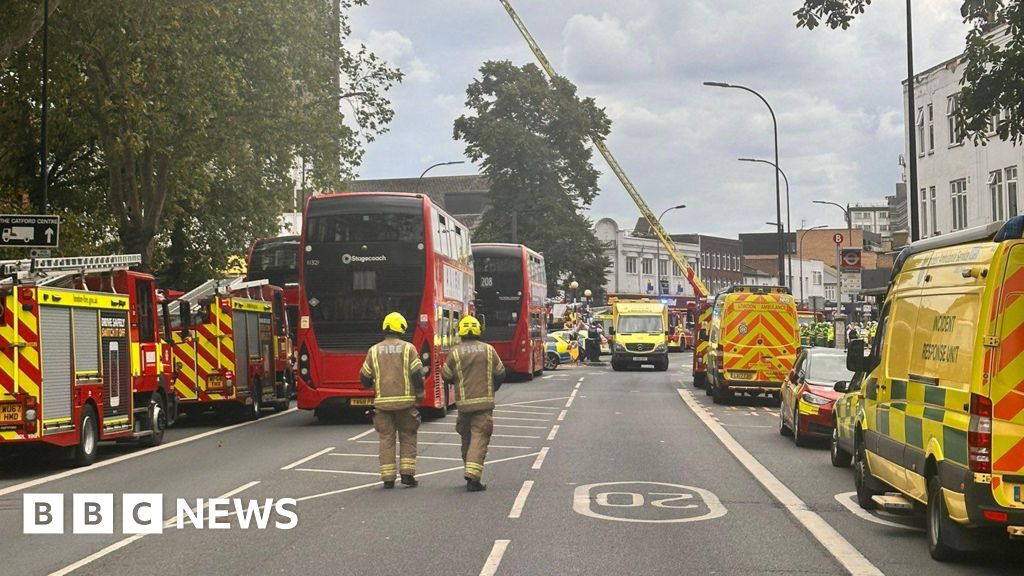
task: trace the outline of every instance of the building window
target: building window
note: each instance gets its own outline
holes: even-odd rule
[[[936,213],[937,208],[936,187],[932,186],[929,190],[930,196],[930,202],[931,212],[933,215],[931,229],[932,236],[938,233],[937,225],[937,220]]]
[[[1005,217],[1002,180],[1003,176],[1002,170],[997,170],[990,173],[988,184],[991,202],[991,207],[992,221],[1002,221]]]
[[[625,264],[626,273],[637,273],[637,258],[632,256],[627,256]]]
[[[823,273],[815,271],[812,274],[812,279],[813,285],[818,286],[822,285],[823,279]]]
[[[967,184],[966,179],[961,179],[950,182],[951,193],[952,213],[952,230],[959,230],[967,227]]]
[[[927,109],[928,133],[928,152],[933,154],[935,146],[934,112],[933,104],[928,104]]]
[[[960,94],[955,94],[947,98],[947,120],[949,141],[949,145],[953,146],[961,144],[964,138],[963,130],[959,123],[957,116],[960,104]]]
[[[924,156],[926,144],[925,137],[925,115],[924,108],[919,107],[917,110],[916,127],[917,135],[917,152],[919,156]]]
[[[682,276],[681,271],[678,265],[674,261],[672,264],[672,274],[675,278],[676,277]]]
[[[653,262],[651,258],[644,258],[642,262],[642,274],[649,275],[653,273]]]
[[[1017,174],[1017,167],[1013,166],[1005,169],[1005,178],[1007,198],[1007,219],[1018,215]]]
[[[659,278],[662,277],[667,276],[668,263],[666,260],[662,260],[658,259],[658,268]]]
[[[928,237],[928,214],[927,191],[926,187],[920,190],[920,203],[919,226],[919,232],[921,237]],[[934,209],[932,213],[934,216]]]

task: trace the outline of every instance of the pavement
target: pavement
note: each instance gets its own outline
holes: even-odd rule
[[[144,450],[132,445],[102,446],[100,462],[88,468],[70,469],[42,457],[0,460],[0,556],[5,574],[301,574],[634,575],[689,574],[963,574],[1021,574],[1020,550],[943,565],[929,559],[921,521],[862,512],[850,499],[852,471],[831,467],[826,446],[799,448],[778,433],[778,410],[758,401],[718,407],[691,385],[689,353],[673,354],[671,370],[614,372],[605,366],[562,367],[533,381],[506,384],[499,392],[495,431],[484,474],[487,492],[466,493],[454,417],[424,421],[419,438],[419,487],[382,490],[377,476],[376,437],[367,419],[358,417],[335,423],[318,423],[309,412],[293,410],[241,425],[210,418],[174,426],[160,448]],[[24,495],[63,494],[65,535],[31,535],[21,532]],[[165,523],[161,534],[123,535],[122,496],[134,493],[161,493]],[[112,534],[71,534],[74,493],[113,494]],[[224,529],[210,528],[209,498],[238,498],[244,514],[226,513]],[[203,515],[203,529],[174,523],[178,498]],[[267,526],[258,528],[250,513],[266,513]],[[289,510],[298,518],[291,530],[274,526],[290,524]]]

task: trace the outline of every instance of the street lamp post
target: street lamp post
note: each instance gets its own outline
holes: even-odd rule
[[[790,214],[791,216],[790,203],[790,187],[786,173],[776,164],[768,160],[749,158],[739,158],[738,161],[745,162],[763,163],[774,167],[782,176],[785,183],[786,191],[786,234],[792,234]],[[787,245],[786,254],[788,271],[789,285],[791,289],[793,288],[792,275],[792,268],[791,255]]]
[[[813,203],[834,206],[843,211],[848,226],[847,245],[852,247],[852,220],[850,215],[849,206],[844,207],[838,203],[827,201],[814,200]],[[842,303],[842,287],[841,252],[838,243],[836,249],[836,265],[837,287],[837,311]]]
[[[657,288],[656,288],[659,299],[662,295],[661,288],[660,257],[660,240],[657,244],[656,258],[655,267],[656,265]],[[681,204],[669,208],[665,210],[659,215],[657,220],[660,227],[662,219],[666,213],[673,210],[686,208],[686,204]]]
[[[803,233],[800,237],[798,244],[798,258],[800,262],[800,296],[802,305],[806,301],[804,286],[803,264],[802,251],[802,244],[807,232],[820,229],[826,228],[826,225],[819,225],[803,231]]]
[[[725,88],[733,88],[746,91],[756,96],[765,104],[769,111],[773,122],[775,167],[779,166],[778,128],[777,120],[773,109],[766,99],[759,93],[749,87],[722,82],[704,82],[705,86]],[[780,223],[778,234],[778,274],[780,281],[785,278],[784,251],[784,234]],[[777,222],[781,223],[781,186],[779,175],[780,170],[776,170],[775,178],[776,188],[776,196]]]

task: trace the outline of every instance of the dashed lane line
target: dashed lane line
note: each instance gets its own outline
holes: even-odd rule
[[[530,480],[525,480],[518,493],[508,516],[511,519],[516,519],[520,518],[528,497],[533,487],[534,481]]]
[[[539,439],[541,436],[525,435],[494,434],[492,434],[490,438],[509,438],[532,439]],[[459,432],[439,431],[421,430],[417,434],[432,434],[455,435],[459,435]]]
[[[375,429],[371,427],[365,431],[354,436],[348,439],[350,441],[356,441],[361,439],[375,431]]]
[[[362,476],[380,477],[380,473],[356,471],[325,469],[303,468],[297,468],[296,471],[305,472],[327,473],[336,474],[363,475]]]
[[[543,447],[535,460],[532,466],[532,470],[539,470],[543,464],[549,450],[549,447]]]
[[[341,453],[331,453],[327,456],[346,457],[364,457],[377,459],[380,455],[376,454]],[[453,461],[462,461],[462,459],[457,457],[447,457],[429,456],[417,455],[417,460],[430,460]]]
[[[513,403],[509,403],[497,404],[496,407],[511,406],[520,406],[530,404],[534,404],[544,402],[551,402],[560,400],[564,400],[568,397],[559,397],[555,398],[551,398],[535,400],[527,401],[522,401]],[[545,408],[543,407],[536,407],[539,408]]]
[[[721,443],[753,477],[758,482],[806,529],[809,534],[851,574],[855,576],[884,576],[882,572],[875,566],[818,514],[810,510],[804,502],[764,466],[748,451],[719,423],[712,418],[709,410],[703,405],[687,390],[679,389],[678,393],[683,401]]]
[[[506,413],[531,415],[550,416],[549,412],[534,411],[518,410],[514,410],[499,408],[495,408],[494,412]]]
[[[513,449],[518,449],[531,450],[536,448],[532,446],[520,446],[502,445],[490,444],[488,448]],[[462,443],[433,442],[428,442],[418,441],[417,445],[427,445],[450,446],[459,446],[461,449]],[[359,443],[378,444],[378,441],[374,440],[360,440]]]
[[[560,422],[563,421],[567,413],[567,409],[563,409],[559,414],[556,420]]]
[[[281,468],[281,470],[289,470],[316,458],[324,454],[336,449],[336,448],[332,446],[319,451],[312,454],[296,461]]]
[[[547,437],[547,441],[553,441],[560,427],[558,424],[554,425],[551,431]]]
[[[498,568],[505,553],[511,541],[503,538],[495,541],[491,551],[480,573],[480,576],[494,576],[497,572]]]
[[[497,416],[493,418],[496,420],[527,421],[540,422],[549,422],[549,419],[535,418],[508,417],[501,416]]]
[[[259,419],[212,430],[149,448],[143,449],[106,460],[99,461],[87,467],[76,468],[13,485],[0,490],[0,497],[23,490],[80,474],[97,470],[132,459],[141,457],[186,444],[243,427],[263,422],[295,412],[298,408],[291,408],[288,410],[265,416]]]

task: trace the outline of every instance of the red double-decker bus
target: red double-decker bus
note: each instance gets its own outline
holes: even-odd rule
[[[484,327],[483,339],[494,347],[507,369],[531,378],[543,370],[546,340],[546,319],[545,298],[547,291],[544,258],[538,253],[520,244],[474,244],[472,248],[474,261],[476,296],[476,312]]]
[[[428,416],[443,416],[455,400],[454,389],[441,383],[440,368],[451,346],[458,342],[457,325],[463,315],[472,312],[473,266],[469,230],[425,196],[393,193],[350,193],[311,197],[306,204],[301,242],[298,347],[298,408],[313,410],[318,417],[338,413],[343,409],[371,406],[373,392],[362,389],[358,374],[369,347],[382,338],[382,319],[390,312],[398,311],[410,322],[405,338],[415,346],[428,372],[424,400],[419,404]]]
[[[299,287],[299,236],[293,235],[256,240],[250,247],[247,258],[247,269],[246,280],[258,280],[267,279],[269,284],[283,289],[284,304],[289,326],[293,332],[298,325]]]

